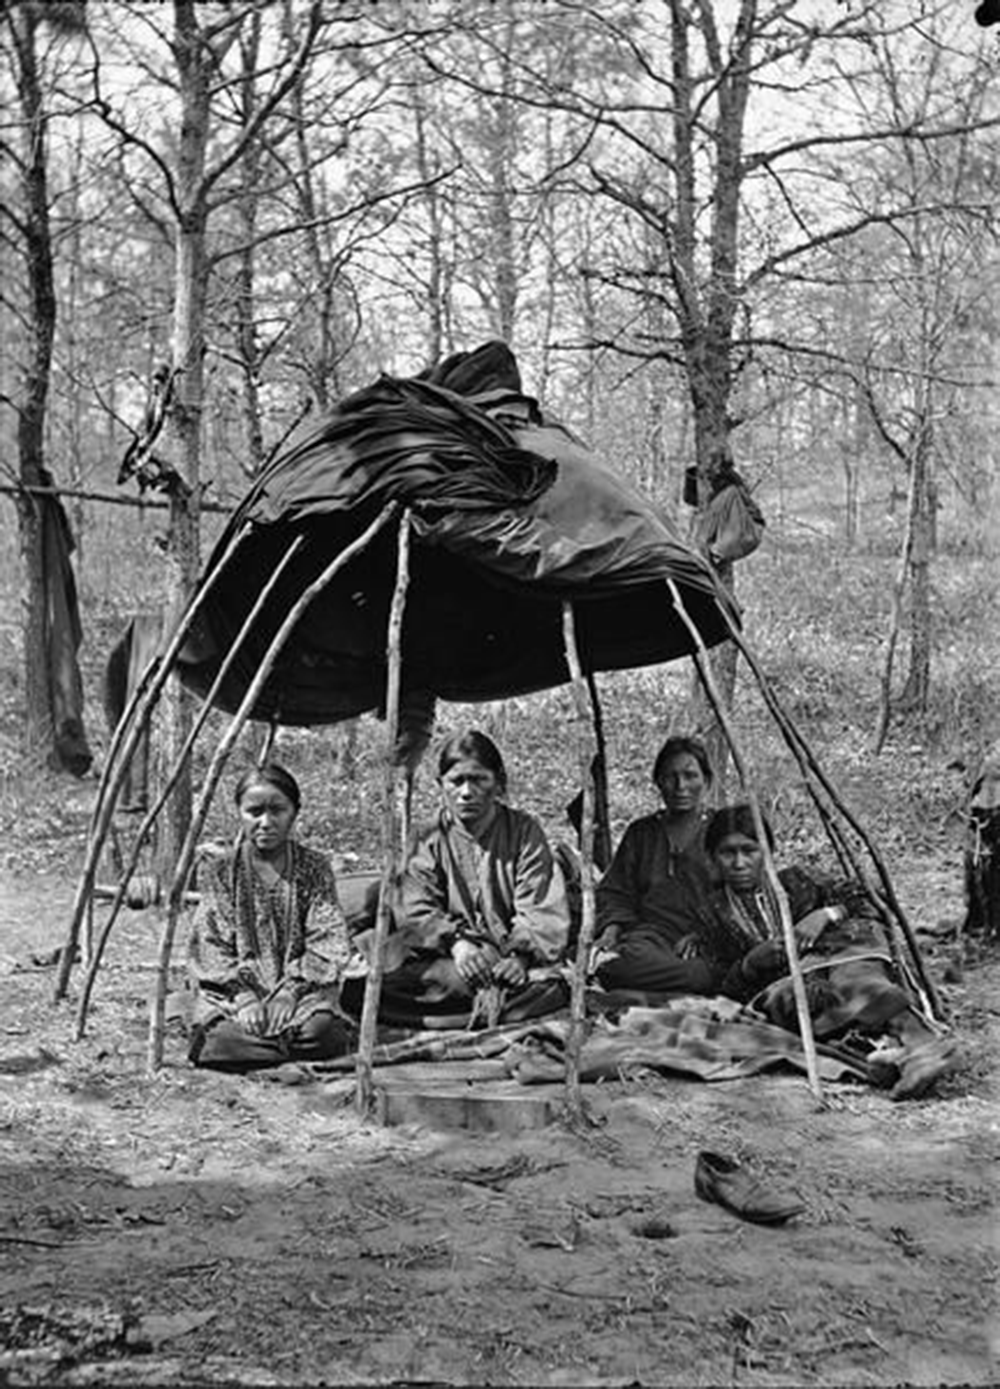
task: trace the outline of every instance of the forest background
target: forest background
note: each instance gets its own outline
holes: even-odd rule
[[[997,40],[966,4],[851,0],[429,3],[67,3],[7,3],[0,14],[3,91],[0,394],[0,740],[0,807],[10,868],[77,864],[83,798],[58,762],[48,633],[53,591],[43,558],[38,498],[60,489],[74,536],[91,781],[107,744],[99,680],[110,647],[133,612],[185,599],[226,513],[298,421],[385,372],[404,376],[492,337],[512,345],[529,392],[691,532],[698,512],[682,502],[685,469],[698,468],[700,505],[733,459],[769,521],[762,549],[724,576],[744,606],[747,636],[822,762],[892,856],[947,877],[956,898],[965,778],[998,735],[996,298]],[[350,861],[377,859],[380,726],[366,719],[348,727],[280,735],[279,752],[310,780],[313,825]],[[689,672],[665,666],[600,679],[608,707],[614,831],[650,802],[648,763],[661,734],[688,721]],[[557,691],[474,710],[443,707],[442,727],[475,721],[500,737],[513,763],[515,796],[558,827],[577,775],[563,736],[569,696]],[[730,652],[719,660],[753,776],[789,850],[819,851],[797,774]],[[176,747],[192,714],[182,703],[164,737]]]
[[[997,394],[998,47],[987,0],[237,0],[0,1],[0,1242],[0,1371],[45,1384],[996,1384],[996,946],[939,929],[962,920],[964,815],[970,774],[998,737],[1000,465]],[[164,1067],[146,1070],[150,971],[163,923],[157,909],[127,913],[112,934],[86,1037],[52,1001],[52,954],[64,942],[109,739],[100,680],[111,647],[136,611],[185,602],[228,512],[295,425],[385,372],[405,375],[490,338],[514,348],[527,390],[693,535],[713,481],[733,460],[768,519],[761,548],[722,574],[742,603],[747,640],[818,760],[882,851],[969,1064],[928,1099],[896,1106],[870,1087],[828,1086],[820,1109],[799,1076],[706,1085],[648,1073],[587,1087],[598,1127],[496,1135],[366,1125],[343,1104],[352,1079],[294,1088],[191,1070],[173,1033]],[[335,853],[339,869],[380,863],[385,726],[369,716],[332,729],[278,730],[277,753],[304,781],[303,837]],[[568,689],[474,707],[439,705],[439,732],[474,722],[497,737],[509,762],[512,798],[561,836],[579,772]],[[693,721],[688,662],[598,676],[608,738],[612,832],[655,805],[649,764],[663,734]],[[750,775],[777,827],[781,860],[830,860],[798,769],[733,650],[716,658]],[[66,770],[51,622],[60,591],[44,545],[53,486],[71,525],[80,616],[86,774]],[[704,1147],[735,1153],[752,1173],[802,1190],[809,1210],[799,1229],[753,1227],[695,1196],[694,1155]],[[193,712],[182,698],[165,701],[158,743],[175,751]],[[213,712],[187,771],[197,786],[225,722]],[[232,805],[219,794],[205,836],[233,834]],[[434,803],[428,764],[417,782],[418,811]],[[698,509],[683,501],[687,468],[697,469]],[[261,731],[249,730],[234,760],[253,757]]]

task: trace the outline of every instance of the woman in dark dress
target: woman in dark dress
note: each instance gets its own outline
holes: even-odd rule
[[[668,738],[656,756],[652,776],[663,801],[663,809],[630,824],[597,891],[596,977],[605,990],[640,994],[645,998],[714,992],[714,973],[703,958],[683,958],[676,945],[696,931],[711,884],[704,844],[706,815],[705,800],[712,781],[712,771],[705,745],[697,738],[681,736]]]

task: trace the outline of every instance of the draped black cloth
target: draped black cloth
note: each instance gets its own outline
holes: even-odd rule
[[[721,594],[708,563],[682,541],[671,522],[656,506],[598,461],[567,428],[543,415],[536,401],[522,393],[516,362],[504,344],[490,343],[415,378],[382,378],[300,428],[251,488],[227,527],[205,571],[212,575],[233,535],[243,533],[234,557],[221,572],[181,658],[181,678],[205,694],[260,590],[296,535],[306,537],[222,685],[217,703],[234,710],[259,667],[272,637],[298,596],[391,500],[412,513],[411,575],[403,632],[404,698],[426,710],[437,697],[462,701],[500,698],[561,684],[568,679],[562,632],[562,602],[573,601],[583,665],[594,672],[665,661],[692,651],[691,635],[674,609],[665,581],[672,578],[708,646],[726,636]],[[397,531],[390,525],[316,598],[298,623],[254,707],[253,715],[299,726],[328,723],[380,708],[384,699],[387,619],[396,569]]]

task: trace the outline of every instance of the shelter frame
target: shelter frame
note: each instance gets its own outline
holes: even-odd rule
[[[333,580],[398,517],[393,585],[387,606],[385,641],[379,658],[385,665],[386,758],[382,827],[382,881],[357,1059],[358,1104],[367,1114],[372,1100],[372,1060],[393,880],[409,842],[397,812],[399,773],[394,756],[399,731],[404,622],[411,616],[411,538],[426,542],[422,554],[441,553],[456,539],[445,524],[452,514],[487,517],[474,541],[495,549],[505,526],[524,520],[549,536],[560,518],[586,513],[586,481],[595,469],[573,442],[532,417],[519,433],[503,424],[503,409],[527,399],[516,388],[460,399],[454,391],[425,381],[395,382],[384,380],[369,392],[352,396],[316,435],[289,449],[287,469],[259,479],[218,546],[218,558],[201,581],[159,659],[151,663],[117,726],[101,782],[56,989],[57,1001],[65,996],[82,926],[86,924],[86,974],[76,1020],[76,1035],[83,1036],[92,991],[111,929],[125,902],[142,847],[189,760],[212,707],[230,708],[233,717],[214,753],[165,896],[167,910],[158,959],[147,1052],[151,1068],[163,1064],[165,997],[178,918],[184,905],[197,844],[221,775],[247,720],[267,717],[273,729],[278,716],[263,695],[270,675],[311,603],[333,586]],[[582,790],[582,924],[572,968],[571,1013],[567,1054],[567,1107],[580,1118],[579,1059],[585,1027],[585,980],[594,929],[594,828],[597,789],[593,761],[605,754],[594,672],[684,655],[692,657],[750,802],[765,855],[765,873],[789,960],[811,1088],[818,1097],[818,1067],[789,910],[763,830],[760,809],[732,724],[712,680],[707,645],[728,638],[736,643],[800,772],[840,864],[858,877],[888,920],[894,960],[901,971],[916,972],[927,1013],[939,1018],[941,1008],[881,857],[823,772],[743,639],[730,597],[709,564],[673,538],[668,522],[639,518],[636,500],[625,497],[621,506],[631,528],[614,538],[634,545],[624,580],[629,601],[637,591],[651,607],[650,632],[625,632],[637,645],[624,650],[613,640],[601,651],[582,640],[589,618],[612,638],[626,608],[621,602],[602,608],[607,589],[591,587],[594,575],[607,578],[588,550],[582,569],[558,568],[558,545],[547,555],[544,581],[532,598],[543,617],[532,629],[543,663],[520,677],[537,683],[504,683],[504,692],[568,682],[575,710],[576,746]],[[222,634],[218,664],[199,671],[202,707],[155,804],[147,811],[113,897],[113,907],[96,943],[89,939],[96,871],[133,751],[147,728],[168,679],[175,673],[186,637],[219,582],[232,589],[230,567],[245,542],[250,564],[270,564],[268,581]],[[328,564],[323,547],[315,547],[300,572],[306,526],[326,521],[343,488],[347,497],[356,474],[366,505],[350,523],[360,527],[375,508],[375,472],[365,478],[362,458],[343,443],[364,405],[382,429],[371,457],[394,458],[394,493],[385,482],[382,511],[350,540],[335,530],[339,550]],[[501,572],[500,604],[518,590],[522,568],[533,572],[528,536],[521,532],[509,551],[518,563]],[[340,471],[311,494],[319,446],[340,450]],[[478,448],[493,491],[469,489],[465,466]],[[854,835],[869,852],[879,887],[872,886],[849,836]],[[276,629],[262,616],[272,593],[282,614]],[[284,522],[261,550],[256,541],[277,516]],[[399,459],[415,453],[413,475],[400,480]],[[437,430],[442,440],[439,475],[430,466]],[[456,443],[465,427],[475,436],[468,452]],[[293,599],[278,587],[295,569]],[[324,703],[326,722],[344,716],[342,709]],[[378,653],[380,627],[368,623],[372,649]],[[622,482],[607,482],[608,494],[618,504]],[[454,700],[444,684],[428,688]],[[900,931],[911,961],[908,965],[896,933]],[[458,535],[457,553],[473,541]],[[683,573],[689,602],[675,576]],[[471,401],[494,401],[478,409]],[[663,566],[648,563],[651,553]],[[568,480],[560,493],[562,470]],[[540,511],[528,514],[536,500]]]

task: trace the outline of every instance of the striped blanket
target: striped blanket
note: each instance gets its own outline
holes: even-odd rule
[[[629,1007],[614,1020],[606,1016],[589,1019],[581,1053],[580,1076],[583,1082],[628,1076],[644,1070],[680,1074],[710,1082],[733,1080],[781,1068],[806,1071],[805,1057],[798,1036],[754,1016],[730,1000],[719,998],[683,997],[661,1007]],[[373,1062],[377,1067],[416,1061],[477,1061],[488,1057],[502,1059],[506,1073],[525,1085],[563,1080],[569,1019],[563,1015],[482,1031],[426,1032],[375,1047]],[[817,1043],[819,1072],[822,1079],[871,1079],[863,1057],[832,1043]],[[317,1072],[352,1070],[357,1057],[347,1056],[313,1065]]]

